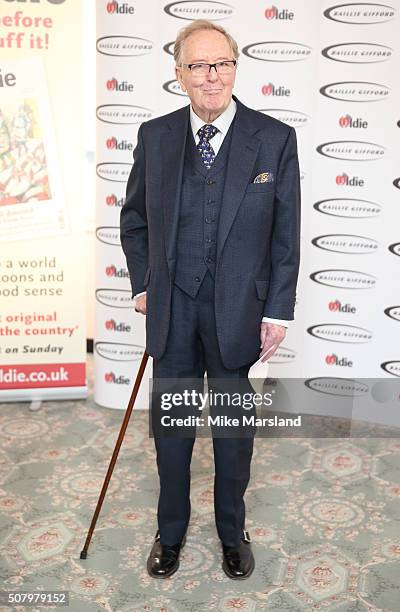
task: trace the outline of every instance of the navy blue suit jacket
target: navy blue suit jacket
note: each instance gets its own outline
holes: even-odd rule
[[[247,107],[234,96],[237,108],[226,172],[224,191],[218,229],[215,283],[215,313],[219,346],[225,368],[236,368],[258,359],[260,347],[260,324],[263,316],[293,320],[300,251],[300,181],[295,130],[276,119]],[[127,183],[126,200],[121,212],[121,244],[127,260],[133,294],[147,290],[146,351],[155,358],[161,358],[166,346],[171,312],[171,298],[176,258],[176,245],[185,144],[189,121],[189,106],[144,123],[139,128],[137,145],[133,153],[134,163]],[[272,172],[273,182],[253,183],[254,177],[263,172]]]

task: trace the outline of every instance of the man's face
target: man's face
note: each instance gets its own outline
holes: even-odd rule
[[[191,101],[194,111],[200,116],[219,116],[227,107],[231,99],[236,73],[236,69],[230,74],[219,75],[213,67],[208,74],[201,76],[193,75],[187,67],[176,67],[176,74],[183,91],[186,91]],[[199,63],[214,63],[224,60],[233,60],[234,58],[228,41],[222,33],[214,30],[200,30],[192,33],[184,42],[182,52],[182,60],[184,64]]]

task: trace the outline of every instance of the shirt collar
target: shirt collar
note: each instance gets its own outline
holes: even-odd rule
[[[223,113],[216,118],[212,123],[222,134],[224,137],[228,131],[236,112],[236,103],[232,97],[228,106]],[[198,131],[202,126],[206,124],[194,111],[191,104],[190,107],[190,121],[192,130],[195,137]]]

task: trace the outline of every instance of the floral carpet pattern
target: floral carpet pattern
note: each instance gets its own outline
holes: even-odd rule
[[[221,550],[215,527],[213,503],[213,459],[211,439],[197,438],[192,461],[191,521],[179,571],[167,580],[154,580],[147,575],[146,560],[155,534],[158,481],[153,440],[148,437],[147,411],[133,413],[86,560],[79,558],[124,413],[95,406],[90,394],[88,401],[45,402],[36,413],[25,403],[0,405],[0,577],[2,589],[20,591],[63,590],[70,591],[69,610],[80,612],[178,612],[212,610],[220,612],[254,612],[260,610],[286,612],[311,611],[361,612],[400,611],[400,438],[288,439],[256,438],[252,466],[252,477],[246,494],[247,522],[256,563],[255,571],[247,581],[231,581],[221,569]],[[0,607],[0,611],[56,609],[49,607]]]

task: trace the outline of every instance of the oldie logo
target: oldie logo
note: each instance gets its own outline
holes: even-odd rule
[[[225,19],[232,16],[234,13],[234,8],[230,5],[225,3],[206,0],[181,0],[183,1],[174,2],[169,4],[164,7],[164,11],[169,15],[178,18],[188,20],[202,19],[213,20],[218,20]]]
[[[122,81],[117,80],[115,77],[106,81],[106,88],[108,91],[119,92],[132,92],[134,89],[134,85],[126,80]]]
[[[96,228],[96,237],[102,242],[109,245],[116,246],[120,246],[120,231],[119,227],[107,226],[103,226]]]
[[[309,119],[308,115],[299,111],[287,109],[259,109],[259,111],[275,118],[281,121],[290,125],[295,128],[299,128],[307,125]]]
[[[118,2],[115,0],[109,1],[106,5],[106,9],[109,14],[118,14],[131,15],[135,13],[135,8],[126,2]]]
[[[129,278],[129,273],[127,269],[123,267],[122,268],[118,268],[113,264],[111,264],[106,266],[105,270],[105,274],[109,277],[118,278]]]
[[[131,325],[128,324],[123,321],[118,322],[113,319],[107,319],[104,324],[106,330],[112,332],[122,332],[127,333],[131,331]]]
[[[134,145],[132,143],[125,140],[119,140],[114,136],[113,136],[106,139],[106,148],[110,150],[114,150],[113,149],[121,151],[132,150]]]
[[[287,41],[262,41],[264,42],[253,43],[246,46],[241,51],[248,57],[264,61],[279,62],[292,62],[305,60],[310,58],[312,50],[312,48],[306,45],[299,43]]]
[[[166,82],[162,85],[163,89],[169,93],[173,94],[187,97],[187,93],[183,92],[179,83],[177,80],[171,80]]]
[[[121,375],[117,376],[114,372],[110,371],[112,372],[108,372],[104,375],[104,379],[109,385],[110,383],[115,384],[124,385],[128,385],[130,384],[130,380],[127,376]]]
[[[364,120],[360,117],[354,118],[351,115],[347,114],[341,116],[338,121],[340,127],[343,128],[366,129],[368,126],[368,121]]]
[[[379,144],[359,141],[334,141],[321,144],[316,149],[318,153],[327,157],[349,161],[368,161],[382,159],[385,153],[385,147]]]
[[[364,395],[369,392],[369,388],[367,384],[348,378],[326,377],[317,377],[311,379],[305,380],[304,384],[311,389],[318,392],[331,395],[349,397]]]
[[[354,63],[358,64],[363,63],[375,63],[387,61],[393,56],[393,50],[389,47],[379,44],[364,42],[353,42],[349,43],[341,43],[327,47],[321,51],[322,55],[327,58],[335,61],[347,63]]]
[[[381,23],[389,21],[393,19],[396,11],[393,7],[387,5],[375,3],[362,3],[358,2],[356,3],[340,4],[326,9],[323,14],[327,18],[341,23],[363,25],[367,25]]]
[[[362,236],[347,234],[329,234],[315,237],[311,241],[313,245],[324,250],[347,254],[367,254],[376,252],[380,243],[370,238]]]
[[[271,20],[275,19],[276,20],[293,20],[294,16],[294,12],[284,8],[279,9],[275,6],[271,6],[266,9],[264,13],[266,19]]]
[[[110,194],[106,196],[105,201],[106,205],[112,207],[110,206],[117,207],[122,207],[125,201],[125,197],[121,197],[119,198],[114,194]]]
[[[111,124],[124,125],[128,125],[137,124],[149,120],[152,116],[152,111],[147,108],[133,105],[121,104],[107,104],[96,107],[96,116],[100,121]]]
[[[132,295],[131,291],[119,289],[98,288],[95,293],[96,300],[101,304],[108,307],[123,308],[132,308]]]
[[[325,356],[325,363],[328,365],[334,365],[342,367],[352,367],[354,363],[345,356],[341,357],[333,353]]]
[[[349,102],[368,102],[381,101],[387,98],[390,93],[390,89],[385,85],[371,82],[357,81],[348,81],[344,82],[337,82],[328,84],[320,88],[320,93],[326,97],[337,100]]]
[[[132,163],[112,162],[104,162],[96,165],[96,173],[99,178],[113,182],[126,182],[128,179],[130,171],[132,167]]]
[[[400,377],[400,361],[386,361],[388,362],[383,362],[380,367],[386,372],[394,376]]]
[[[268,96],[287,97],[291,95],[291,90],[285,86],[283,85],[277,86],[271,82],[262,86],[261,91],[263,95]]]
[[[307,331],[308,333],[316,338],[333,342],[359,344],[371,341],[373,335],[371,331],[360,327],[350,325],[338,324],[319,324],[308,327]]]
[[[98,52],[105,55],[121,57],[128,57],[139,56],[151,53],[154,46],[153,42],[147,39],[137,37],[116,35],[117,36],[108,36],[97,39],[96,48]]]
[[[340,175],[336,175],[335,179],[335,183],[340,186],[361,187],[363,187],[365,183],[364,179],[361,178],[357,176],[350,177],[344,172]]]
[[[310,278],[316,283],[331,287],[355,290],[358,289],[368,289],[373,288],[376,284],[376,278],[368,273],[358,271],[338,269],[328,269],[326,270],[320,270],[310,274]]]
[[[139,345],[120,343],[105,342],[101,341],[102,342],[96,342],[94,346],[96,353],[109,360],[116,361],[137,361],[142,358],[145,348]]]
[[[347,198],[335,198],[317,201],[312,207],[322,213],[333,216],[349,218],[367,218],[374,217],[380,214],[382,210],[381,205],[366,200]]]
[[[355,314],[357,309],[349,303],[343,304],[337,299],[329,301],[328,306],[329,311],[334,312],[346,313],[351,314]]]

